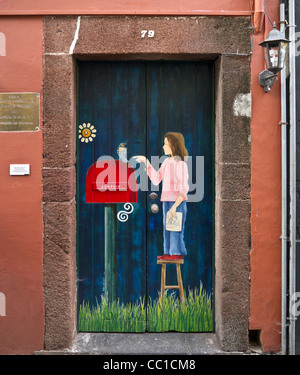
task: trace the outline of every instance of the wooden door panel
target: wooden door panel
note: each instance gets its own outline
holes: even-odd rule
[[[78,62],[77,149],[77,251],[78,273],[78,330],[84,331],[129,332],[158,331],[211,331],[213,314],[211,306],[213,291],[213,242],[214,218],[213,213],[214,183],[213,88],[211,64],[196,62]],[[135,155],[162,156],[163,137],[167,131],[178,131],[184,135],[187,149],[192,158],[191,183],[198,183],[197,189],[203,190],[204,196],[200,201],[188,203],[188,213],[185,234],[186,245],[188,253],[181,268],[183,284],[188,302],[187,307],[198,310],[195,316],[185,314],[178,300],[178,293],[167,292],[167,305],[160,305],[159,295],[161,284],[161,266],[157,264],[157,256],[163,254],[161,187],[157,192],[158,196],[155,201],[150,198],[151,184],[148,180],[148,191],[138,190],[138,198],[133,211],[126,222],[117,221],[117,300],[110,304],[103,298],[105,290],[105,278],[104,241],[105,235],[104,204],[86,204],[85,199],[85,177],[88,169],[100,156],[107,155],[116,159],[118,146],[122,141],[127,143],[128,160]],[[79,127],[84,123],[90,123],[98,131],[91,142],[81,142]],[[170,264],[167,268],[167,285],[177,285],[176,267]],[[201,156],[203,176],[196,182],[196,156]],[[152,202],[159,205],[159,213],[153,214],[150,209]],[[206,300],[205,310],[195,305]],[[117,213],[125,208],[123,204],[117,204]]]
[[[145,106],[146,98],[144,65],[136,63],[92,62],[79,63],[78,92],[78,126],[84,123],[91,123],[97,130],[96,136],[92,142],[84,143],[78,138],[77,143],[77,234],[78,291],[79,321],[79,330],[128,331],[145,331],[145,311],[131,319],[131,306],[126,304],[139,302],[141,298],[145,298],[146,290],[145,194],[138,192],[138,201],[134,204],[134,210],[126,222],[117,221],[117,300],[112,309],[108,308],[106,302],[103,298],[105,290],[104,279],[105,272],[104,247],[104,204],[85,204],[85,177],[89,167],[100,157],[107,156],[118,159],[117,149],[121,142],[126,142],[129,151],[128,158],[135,154],[141,154],[145,152],[145,139],[146,119]],[[91,322],[101,314],[101,322],[96,323]],[[123,204],[117,204],[117,212],[123,209]]]
[[[213,290],[212,279],[213,249],[213,210],[214,188],[213,166],[214,160],[212,67],[209,63],[187,62],[155,62],[147,65],[147,156],[150,161],[153,155],[163,156],[163,149],[164,135],[168,132],[179,132],[183,134],[192,165],[190,176],[190,184],[197,181],[199,190],[199,181],[204,182],[203,189],[205,193],[202,199],[196,202],[188,201],[187,206],[188,210],[184,235],[187,252],[181,270],[182,278],[186,296],[191,292],[191,300],[196,303],[211,296]],[[197,323],[192,323],[189,319],[195,319],[181,312],[178,290],[171,290],[166,293],[168,303],[173,307],[167,306],[159,312],[163,315],[161,322],[157,317],[149,317],[148,330],[152,331],[203,331],[212,329],[212,310],[208,307],[198,308],[199,314],[195,314]],[[162,214],[153,214],[149,209],[152,200],[148,198],[147,219],[147,235],[149,239],[148,243],[148,271],[147,294],[153,301],[159,297],[161,283],[161,266],[157,264],[157,255],[163,255],[163,234]],[[176,265],[167,265],[167,285],[177,285]],[[204,164],[199,177],[199,169],[196,169],[196,161]],[[202,313],[209,314],[209,320],[198,318]],[[159,201],[160,211],[163,205]],[[153,232],[157,233],[153,240]],[[172,318],[169,311],[176,317]],[[196,156],[202,157],[197,161]]]

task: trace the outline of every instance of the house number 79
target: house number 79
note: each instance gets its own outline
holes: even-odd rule
[[[154,37],[154,30],[148,30],[150,31],[146,30],[142,30],[141,33],[141,37],[144,38],[146,36],[150,38]]]

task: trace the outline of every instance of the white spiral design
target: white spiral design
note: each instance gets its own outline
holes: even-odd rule
[[[134,209],[133,205],[130,203],[125,203],[124,205],[124,209],[127,211],[119,211],[117,215],[118,220],[122,222],[126,222],[128,219],[128,215],[132,213]]]

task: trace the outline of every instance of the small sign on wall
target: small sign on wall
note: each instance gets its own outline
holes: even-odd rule
[[[17,131],[35,131],[39,130],[40,124],[40,93],[0,93],[0,131],[6,132]]]
[[[10,175],[13,176],[21,176],[30,175],[30,165],[28,164],[10,164]]]

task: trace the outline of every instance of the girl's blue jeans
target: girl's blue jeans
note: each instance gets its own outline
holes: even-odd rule
[[[175,202],[169,201],[163,201],[163,223],[164,245],[164,254],[173,255],[186,255],[187,253],[184,241],[184,230],[187,212],[187,206],[186,201],[181,202],[181,204],[177,207],[176,212],[182,212],[182,229],[180,232],[166,231],[166,217],[167,213],[171,208]]]

